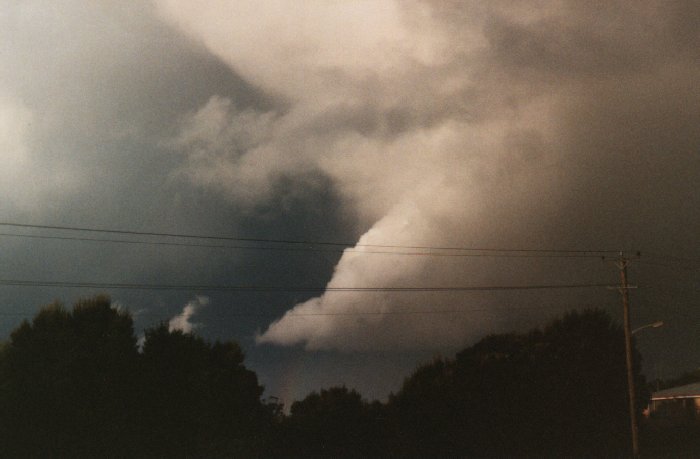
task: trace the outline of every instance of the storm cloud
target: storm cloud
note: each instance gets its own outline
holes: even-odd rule
[[[270,111],[241,111],[231,100],[215,96],[186,120],[176,141],[185,160],[184,171],[195,184],[220,190],[236,201],[266,200],[272,183],[283,176],[319,171],[330,178],[365,230],[357,246],[382,245],[581,249],[634,249],[663,251],[689,244],[698,221],[691,209],[698,204],[691,185],[698,176],[698,70],[697,7],[691,2],[617,2],[613,4],[570,2],[306,2],[294,5],[281,2],[213,2],[196,6],[187,1],[158,1],[160,14],[206,47],[250,83],[284,101]],[[474,338],[494,324],[518,322],[512,313],[478,313],[458,315],[391,315],[397,312],[476,305],[495,311],[504,298],[352,293],[329,292],[296,305],[258,337],[258,342],[342,350],[457,345]],[[493,261],[366,255],[346,251],[327,287],[388,287],[518,283],[533,279],[593,281],[610,275],[603,266],[533,263],[510,270]],[[343,314],[370,310],[387,315],[348,317]],[[544,300],[521,297],[516,301],[527,306]]]
[[[491,332],[523,330],[571,308],[604,307],[619,319],[619,293],[605,289],[468,292],[337,291],[333,288],[483,286],[618,282],[617,267],[597,256],[561,258],[494,257],[492,252],[424,249],[380,249],[371,245],[518,249],[641,250],[642,258],[631,263],[633,326],[664,319],[666,326],[638,339],[649,375],[672,374],[698,365],[697,284],[700,173],[699,10],[697,2],[459,1],[192,1],[176,0],[102,2],[9,0],[0,13],[0,221],[249,238],[354,242],[344,251],[213,248],[159,245],[165,238],[131,238],[129,243],[36,238],[98,236],[87,233],[2,227],[0,279],[189,285],[237,285],[330,288],[322,293],[1,287],[0,328],[5,337],[20,320],[57,297],[66,302],[104,292],[133,312],[137,333],[183,313],[183,306],[202,293],[210,302],[188,321],[203,325],[194,331],[208,339],[237,339],[269,392],[290,401],[324,385],[351,384],[370,397],[385,397],[418,362],[438,352],[449,353]],[[366,254],[394,250],[415,254]]]

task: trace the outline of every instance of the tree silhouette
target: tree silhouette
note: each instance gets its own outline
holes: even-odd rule
[[[102,296],[77,302],[70,312],[58,302],[42,308],[32,321],[24,321],[0,348],[0,423],[3,457],[328,457],[581,456],[623,456],[630,450],[623,334],[621,328],[600,310],[571,313],[531,332],[490,335],[450,359],[439,358],[418,368],[386,405],[365,402],[357,391],[341,387],[326,388],[292,404],[290,416],[283,416],[279,403],[261,403],[262,389],[255,374],[244,366],[244,353],[234,341],[210,343],[200,337],[160,325],[146,330],[142,353],[137,347],[130,314],[113,307],[108,297]],[[645,404],[644,382],[639,371],[639,354],[635,353],[639,405]]]
[[[99,296],[91,299],[79,301],[69,313],[59,302],[42,308],[32,321],[24,321],[11,335],[10,341],[0,349],[0,428],[3,441],[1,455],[11,457],[174,457],[250,456],[259,449],[271,413],[259,402],[262,389],[255,374],[243,366],[244,354],[235,342],[209,344],[197,336],[169,330],[164,324],[147,331],[142,355],[138,351],[130,315],[112,306],[109,297]]]
[[[14,455],[48,455],[85,456],[113,450],[114,455],[129,455],[130,447],[124,438],[130,438],[135,428],[135,413],[130,401],[135,389],[135,375],[137,352],[131,317],[127,314],[112,308],[108,297],[99,296],[92,299],[78,301],[71,314],[58,302],[41,309],[32,322],[25,321],[11,334],[11,338],[3,353],[2,392],[3,426],[7,441],[4,446]]]
[[[145,443],[146,451],[171,457],[233,453],[243,454],[251,451],[261,439],[267,412],[260,401],[263,388],[259,385],[255,373],[243,367],[244,356],[239,346],[233,342],[209,344],[197,336],[177,330],[170,332],[164,323],[157,327],[146,331],[142,360],[144,395],[142,402],[145,424],[150,426]]]
[[[377,422],[380,408],[376,405],[371,405],[364,401],[359,393],[343,386],[323,389],[319,393],[313,392],[301,401],[294,402],[291,407],[291,414],[286,421],[286,444],[280,456],[309,457],[376,457],[382,450],[382,440]]]
[[[581,313],[574,312],[552,322],[543,329],[523,334],[491,335],[457,354],[454,360],[438,360],[420,368],[407,380],[399,393],[390,398],[389,407],[395,431],[395,447],[407,456],[468,454],[494,456],[525,455],[619,455],[627,452],[629,440],[624,344],[622,330],[603,311],[594,310]],[[646,398],[638,364],[635,370],[638,383],[640,405]]]

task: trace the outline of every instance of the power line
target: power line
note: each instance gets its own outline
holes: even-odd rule
[[[691,258],[668,255],[659,254],[655,253],[646,252],[643,254],[648,255],[652,258],[656,258],[682,262],[691,263],[700,263],[700,258]]]
[[[567,307],[560,305],[549,305],[545,306],[526,306],[516,307],[474,308],[446,309],[426,310],[394,311],[361,311],[318,313],[284,313],[284,317],[345,316],[380,315],[411,315],[434,314],[460,314],[476,312],[497,312],[525,310],[562,309]],[[268,316],[276,317],[280,315],[266,314],[263,316],[270,317]],[[202,317],[206,317],[206,314],[202,314]],[[227,314],[221,316],[226,318]]]
[[[540,290],[549,289],[607,288],[614,288],[617,286],[606,283],[535,285],[481,286],[416,287],[321,287],[265,286],[245,285],[241,286],[231,285],[189,285],[167,284],[116,283],[98,282],[64,281],[38,281],[7,279],[0,279],[0,285],[26,287],[56,287],[143,290],[204,291],[249,292],[282,292],[286,293],[313,292],[449,292],[484,291]]]
[[[370,250],[342,249],[307,247],[282,247],[260,246],[245,246],[221,244],[203,244],[179,242],[168,242],[133,240],[96,238],[61,236],[19,234],[10,233],[0,233],[0,237],[9,237],[35,239],[87,242],[96,242],[159,246],[188,247],[219,249],[246,250],[286,251],[301,252],[342,253],[394,255],[423,256],[436,257],[478,257],[501,258],[600,258],[600,255],[580,253],[509,253],[459,253],[402,251]],[[469,249],[475,251],[479,249]]]
[[[576,309],[598,307],[607,307],[610,305],[580,305],[576,308],[572,308],[560,305],[517,306],[503,307],[490,307],[443,309],[405,310],[393,311],[357,311],[314,313],[290,313],[286,311],[282,313],[234,312],[230,312],[215,314],[208,314],[205,312],[198,311],[195,315],[197,319],[214,318],[239,317],[306,317],[329,316],[353,316],[376,315],[411,315],[434,314],[459,314],[477,312],[497,312],[527,310],[562,309]],[[130,313],[133,319],[137,319],[140,317],[158,317],[171,318],[178,317],[181,313],[147,313]],[[23,317],[36,312],[0,312],[0,316],[19,316]]]
[[[0,222],[0,226],[24,228],[103,233],[161,237],[166,237],[209,240],[222,240],[242,242],[283,244],[335,246],[350,247],[363,247],[424,250],[439,250],[493,252],[534,253],[595,254],[619,253],[619,250],[573,250],[551,249],[525,249],[479,248],[448,246],[418,246],[374,244],[358,244],[350,242],[343,242],[262,238],[249,238],[226,236],[204,235],[178,233],[156,232],[98,228],[29,224],[10,222]]]
[[[700,270],[700,266],[687,266],[676,264],[672,264],[674,265],[664,263],[645,261],[647,260],[636,260],[636,263],[639,263],[654,266],[663,267],[676,270],[687,271],[696,271]]]

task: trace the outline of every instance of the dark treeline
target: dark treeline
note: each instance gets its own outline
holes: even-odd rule
[[[113,307],[107,296],[80,301],[70,311],[58,304],[44,307],[31,322],[24,321],[12,334],[0,353],[0,426],[2,457],[461,457],[623,456],[629,453],[629,423],[622,329],[600,310],[573,312],[529,333],[490,335],[451,358],[439,358],[418,368],[386,403],[365,401],[358,392],[342,387],[326,388],[292,404],[286,416],[281,405],[264,402],[256,374],[244,366],[244,355],[236,342],[210,343],[195,335],[170,330],[164,323],[146,331],[142,350],[138,347],[131,316]],[[640,409],[648,398],[636,355]]]
[[[146,331],[142,352],[138,348],[131,316],[112,307],[107,296],[92,299],[78,302],[70,312],[58,303],[43,308],[31,322],[23,322],[11,335],[10,340],[3,348],[0,363],[0,427],[2,431],[2,456],[7,457],[184,457],[230,455],[254,455],[271,424],[270,415],[259,400],[263,390],[254,373],[243,366],[243,353],[235,342],[209,344],[195,335],[170,330],[163,324]]]

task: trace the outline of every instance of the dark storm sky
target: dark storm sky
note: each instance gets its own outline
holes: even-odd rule
[[[555,1],[482,2],[408,1],[205,2],[165,0],[148,3],[9,1],[0,13],[0,222],[10,222],[271,239],[350,242],[405,246],[642,251],[642,258],[630,266],[634,326],[661,319],[667,326],[638,335],[648,376],[664,376],[700,366],[698,295],[700,176],[700,7],[693,1],[599,2]],[[325,385],[346,383],[369,397],[386,397],[417,364],[438,352],[448,354],[490,332],[525,329],[573,307],[601,306],[620,318],[619,294],[602,288],[562,291],[427,293],[347,292],[303,293],[107,290],[115,301],[134,312],[138,330],[186,312],[187,324],[209,339],[238,339],[269,392],[290,401]],[[3,235],[0,278],[92,282],[357,287],[518,285],[617,282],[616,267],[597,258],[519,258],[414,256],[308,251],[251,250],[30,239]],[[5,337],[21,320],[55,297],[69,303],[96,289],[1,286],[0,331]],[[98,237],[82,233],[0,227],[2,234]]]

